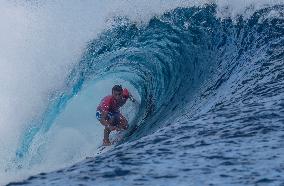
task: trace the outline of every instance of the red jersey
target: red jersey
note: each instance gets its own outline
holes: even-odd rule
[[[103,111],[106,112],[119,112],[120,105],[117,100],[116,101],[112,95],[108,96],[107,96],[103,98],[100,104],[97,108],[97,110]]]
[[[115,112],[119,112],[119,108],[124,105],[126,101],[129,97],[129,93],[127,89],[124,89],[123,92],[123,100],[121,102],[116,100],[112,95],[107,96],[103,98],[100,104],[97,108],[97,110],[103,111],[106,112],[110,112],[114,113]]]

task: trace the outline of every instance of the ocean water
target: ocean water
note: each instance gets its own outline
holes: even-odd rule
[[[34,1],[0,1],[0,18],[1,22],[0,39],[1,90],[0,97],[0,185],[284,185],[284,5],[284,1],[157,1],[78,1],[72,0],[67,2],[59,1],[48,2]],[[122,138],[119,142],[101,153],[98,149],[103,139],[103,129],[95,117],[95,110],[102,97],[111,93],[111,89],[114,84],[120,84],[129,89],[137,100],[136,104],[128,101],[121,111],[129,119],[130,129],[123,133],[113,133],[111,139]]]

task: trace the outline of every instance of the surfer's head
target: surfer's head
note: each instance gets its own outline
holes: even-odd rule
[[[122,99],[123,94],[123,90],[121,85],[114,85],[112,89],[112,96],[114,96],[114,98],[118,100],[121,99]]]

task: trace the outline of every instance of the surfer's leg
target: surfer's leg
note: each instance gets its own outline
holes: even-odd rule
[[[126,130],[128,127],[128,122],[126,118],[125,118],[121,113],[119,117],[120,119],[119,126],[118,127],[123,130]]]
[[[109,135],[111,131],[109,129],[105,128],[104,130],[104,134],[103,145],[107,145],[105,146],[111,145],[109,138]]]

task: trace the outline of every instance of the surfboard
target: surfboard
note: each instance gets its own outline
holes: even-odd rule
[[[106,146],[102,144],[98,147],[96,148],[94,156],[90,156],[86,157],[86,159],[93,158],[95,156],[99,155],[108,151],[115,147],[115,145],[119,143],[122,140],[125,133],[122,131],[120,131],[110,136],[111,145],[107,146]]]
[[[108,146],[102,145],[98,147],[97,150],[96,155],[102,154],[103,153],[111,149],[112,147],[112,145]]]

